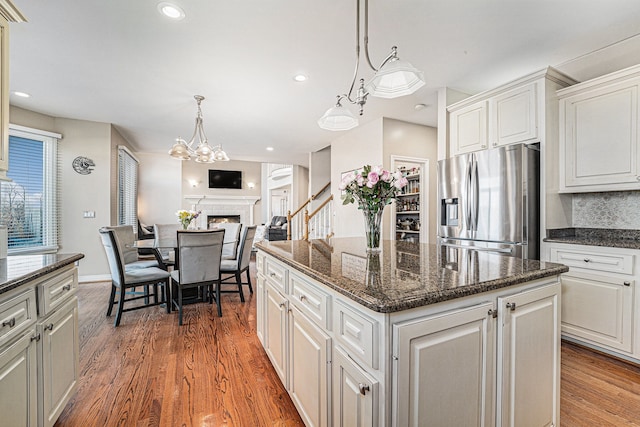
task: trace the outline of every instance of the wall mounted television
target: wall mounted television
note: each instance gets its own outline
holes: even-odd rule
[[[242,189],[242,171],[222,170],[209,170],[209,188],[226,189]]]

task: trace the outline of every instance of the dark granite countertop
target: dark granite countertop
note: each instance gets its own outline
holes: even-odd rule
[[[544,241],[549,242],[584,245],[622,248],[633,249],[640,249],[640,230],[622,229],[607,229],[585,228],[565,228],[561,229],[551,229],[547,230],[547,236]]]
[[[0,259],[0,294],[19,287],[28,282],[84,258],[84,254],[78,253],[72,254],[54,254],[32,255],[9,256],[4,259]]]
[[[559,274],[568,271],[566,265],[523,259],[473,250],[441,247],[431,244],[423,244],[394,241],[384,241],[381,255],[366,256],[364,238],[333,238],[330,245],[322,241],[287,241],[261,242],[256,246],[261,250],[366,307],[375,311],[385,313],[395,312],[472,295]]]

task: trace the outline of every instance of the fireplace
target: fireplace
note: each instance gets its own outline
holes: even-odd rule
[[[211,229],[214,224],[223,223],[241,223],[241,215],[207,215],[207,229]]]
[[[243,224],[254,225],[254,209],[255,205],[260,198],[251,196],[230,196],[208,195],[189,195],[185,197],[185,202],[190,205],[192,210],[202,212],[200,216],[195,220],[195,225],[197,229],[209,229],[209,217],[235,217],[240,219],[235,221]]]

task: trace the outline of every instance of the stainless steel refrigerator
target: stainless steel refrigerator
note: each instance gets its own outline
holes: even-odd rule
[[[438,244],[504,253],[514,256],[530,259],[539,259],[540,171],[539,144],[519,144],[461,155],[438,162],[438,199],[439,203]]]

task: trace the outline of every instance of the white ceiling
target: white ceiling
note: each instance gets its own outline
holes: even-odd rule
[[[186,19],[177,22],[166,19],[157,11],[158,0],[14,0],[29,22],[11,24],[10,67],[10,90],[30,93],[32,97],[24,100],[11,94],[11,105],[54,116],[111,123],[140,151],[166,152],[178,135],[188,139],[193,132],[196,110],[193,94],[203,94],[204,128],[211,143],[221,143],[232,159],[307,164],[308,153],[329,145],[340,134],[319,129],[315,121],[335,102],[335,96],[348,90],[355,60],[355,0],[175,0],[186,11]],[[491,88],[552,64],[580,81],[640,62],[640,0],[370,0],[370,50],[373,62],[380,62],[393,44],[399,47],[399,56],[424,71],[427,84],[413,95],[392,100],[369,98],[361,124],[383,116],[433,126],[437,124],[437,88],[446,86],[471,94]],[[292,77],[301,72],[309,76],[308,82],[296,83]],[[362,62],[360,74],[368,80],[372,73]],[[414,104],[424,103],[429,107],[416,112]],[[264,151],[267,146],[276,147],[273,152]]]

